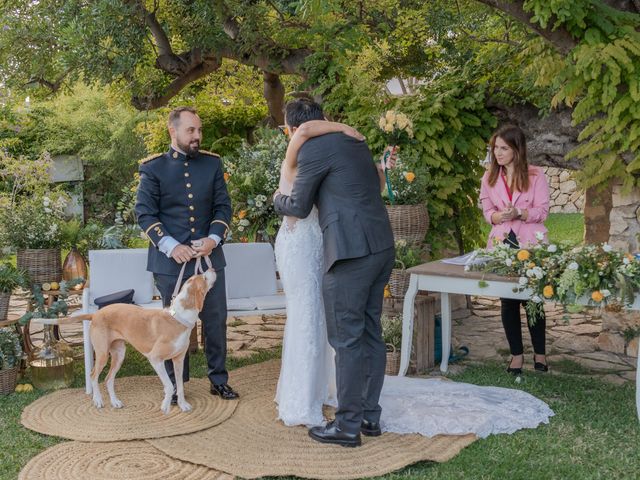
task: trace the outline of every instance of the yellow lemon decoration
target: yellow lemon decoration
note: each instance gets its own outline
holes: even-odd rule
[[[50,286],[52,290],[59,290],[60,286],[58,282],[51,282]]]
[[[43,283],[42,285],[42,289],[43,291],[47,291],[51,290],[51,284],[49,283]]]
[[[15,390],[13,390],[17,393],[20,393],[24,391],[24,385],[22,384],[18,384],[15,388]]]
[[[31,384],[23,384],[23,392],[27,393],[29,392],[33,392],[34,388]]]
[[[527,250],[519,250],[517,254],[517,258],[518,260],[523,262],[529,259],[530,257],[530,252]]]
[[[550,298],[554,295],[554,291],[553,286],[549,285],[546,285],[543,289],[543,296],[546,298]]]
[[[604,299],[604,295],[599,291],[593,291],[591,295],[592,300],[596,302],[600,302]]]

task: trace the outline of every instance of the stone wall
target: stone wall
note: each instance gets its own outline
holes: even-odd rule
[[[571,177],[571,171],[554,167],[542,167],[546,174],[550,188],[550,213],[570,213],[583,212],[585,200],[584,192],[578,189],[576,182]]]
[[[629,194],[623,194],[621,185],[617,184],[612,186],[612,206],[610,214],[610,220],[609,243],[613,246],[624,251],[637,252],[640,248],[640,189],[635,189]]]

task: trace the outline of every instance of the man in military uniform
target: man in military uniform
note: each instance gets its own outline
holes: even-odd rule
[[[209,378],[211,382],[211,393],[225,399],[238,398],[237,394],[228,384],[228,374],[225,367],[226,353],[226,322],[227,312],[224,268],[226,263],[220,246],[226,237],[232,212],[230,200],[227,190],[221,160],[217,155],[199,149],[202,136],[202,123],[195,110],[188,107],[174,109],[169,115],[168,128],[172,143],[167,153],[153,155],[141,161],[139,167],[140,179],[135,210],[139,225],[150,240],[147,269],[152,272],[165,307],[169,306],[182,264],[187,263],[182,283],[193,275],[197,257],[209,256],[218,278],[207,295],[200,316],[202,323]],[[175,386],[175,377],[171,360],[164,364]],[[188,354],[185,358],[184,381],[189,379]]]

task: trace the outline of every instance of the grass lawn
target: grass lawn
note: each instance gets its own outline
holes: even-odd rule
[[[584,228],[584,215],[580,213],[554,213],[549,215],[545,224],[549,233],[549,241],[552,243],[558,243],[567,242],[571,244],[578,244],[583,242]],[[482,228],[483,234],[483,238],[487,238],[490,231],[490,226],[485,222]]]
[[[482,365],[472,365],[452,379],[483,385],[489,385],[523,389],[546,401],[556,413],[549,424],[533,430],[523,430],[511,435],[496,435],[477,441],[452,460],[443,464],[420,463],[384,477],[391,479],[536,479],[613,479],[636,478],[640,467],[640,432],[635,410],[633,385],[615,386],[588,377],[558,374],[544,375],[528,373],[521,384],[515,384],[512,378],[504,373],[503,365],[489,363]],[[24,429],[19,424],[22,408],[46,392],[35,392],[30,394],[14,394],[0,398],[0,479],[15,479],[20,469],[32,457],[44,449],[62,441]],[[120,376],[153,375],[153,371],[146,360],[135,352],[129,351]],[[278,351],[264,353],[240,361],[230,360],[228,368],[232,369],[280,356]],[[191,360],[193,376],[204,376],[206,371],[203,353],[198,353]],[[81,387],[83,378],[82,368],[78,362],[76,386]]]

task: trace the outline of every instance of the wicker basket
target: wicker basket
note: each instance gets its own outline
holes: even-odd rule
[[[404,240],[411,243],[418,243],[423,242],[429,226],[429,217],[427,209],[423,203],[418,205],[387,205],[387,209],[395,241]]]
[[[11,293],[0,292],[0,322],[6,320],[8,312],[11,294]]]
[[[389,284],[391,296],[395,298],[403,298],[405,294],[409,287],[410,275],[406,270],[402,269],[397,269],[393,268],[389,280]]]
[[[385,375],[389,375],[394,376],[398,375],[399,370],[400,366],[400,353],[392,344],[387,344],[386,362]]]
[[[62,278],[61,254],[59,249],[23,249],[17,251],[17,267],[27,272],[32,283],[37,284],[55,282],[59,282]]]
[[[10,394],[14,392],[17,384],[17,379],[18,367],[7,369],[0,369],[0,395],[6,395]]]

